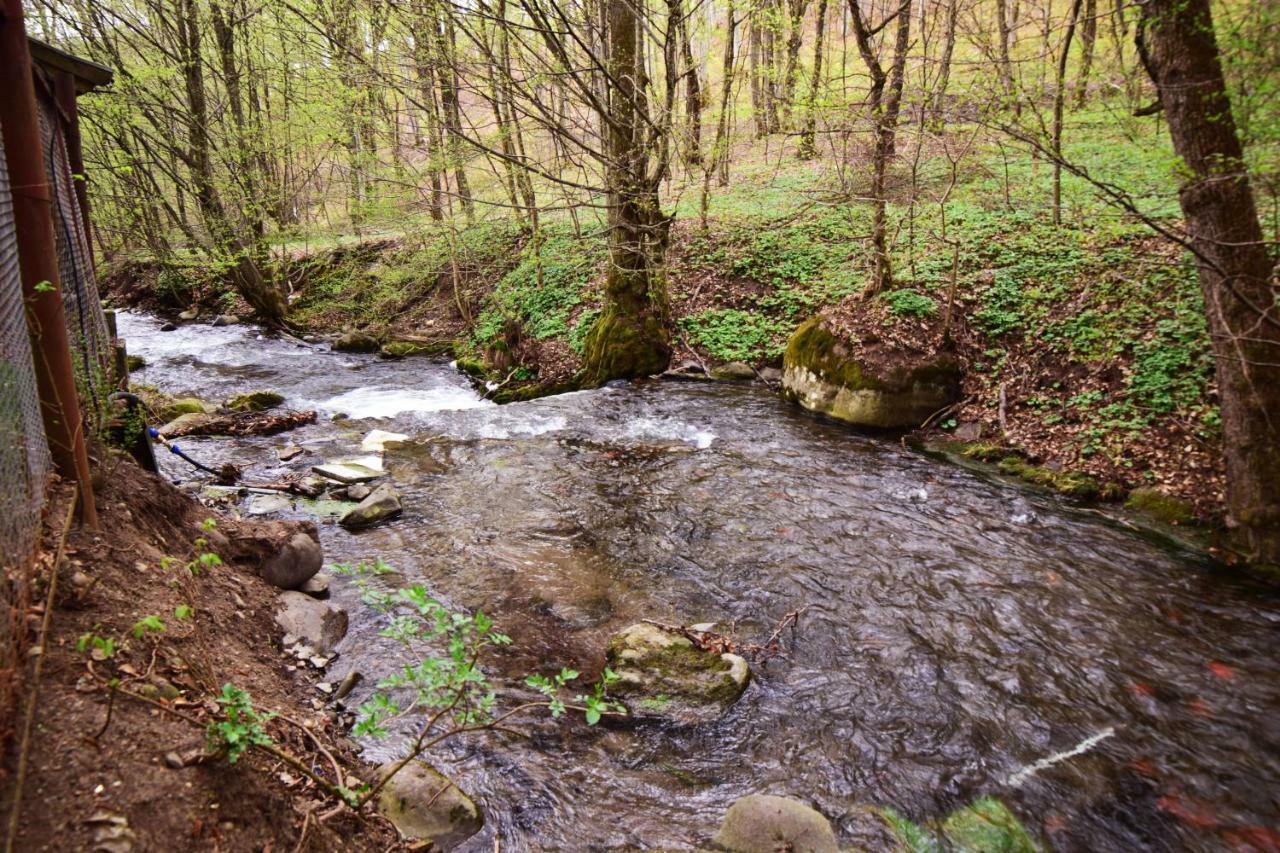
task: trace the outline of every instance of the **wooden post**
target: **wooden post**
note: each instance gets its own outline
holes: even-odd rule
[[[61,292],[52,214],[52,203],[42,151],[30,53],[25,32],[21,0],[0,0],[0,93],[0,122],[11,185],[15,229],[27,322],[32,341],[38,392],[47,440],[57,472],[78,485],[83,522],[95,530],[98,525],[82,419],[77,393]]]
[[[90,265],[96,275],[96,263],[93,250],[92,229],[90,214],[90,204],[87,192],[87,175],[84,164],[81,137],[78,120],[77,96],[75,78],[69,71],[58,71],[55,75],[55,95],[58,106],[65,118],[64,127],[66,145],[70,169],[73,174],[73,184],[78,204]],[[111,337],[116,337],[113,330]]]

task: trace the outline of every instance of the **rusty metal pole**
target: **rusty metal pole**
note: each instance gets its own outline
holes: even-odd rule
[[[98,525],[82,419],[76,387],[60,285],[50,193],[42,151],[32,67],[25,30],[21,0],[3,0],[0,9],[0,103],[0,122],[11,185],[15,227],[25,307],[32,342],[38,391],[47,439],[58,474],[78,484],[83,522],[96,530]]]

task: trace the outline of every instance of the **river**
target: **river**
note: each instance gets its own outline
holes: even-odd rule
[[[486,811],[486,829],[463,848],[470,851],[544,849],[689,849],[710,836],[733,799],[755,792],[799,796],[831,818],[845,844],[865,842],[865,804],[886,805],[919,820],[934,819],[985,794],[1002,798],[1046,848],[1062,850],[1270,849],[1280,817],[1280,598],[1190,552],[1137,534],[1114,517],[934,460],[885,437],[869,436],[808,415],[756,385],[644,381],[499,407],[485,402],[451,366],[422,359],[386,361],[268,337],[249,326],[187,326],[163,334],[155,318],[124,313],[120,333],[147,363],[137,380],[211,400],[258,388],[281,392],[289,408],[319,410],[318,423],[274,438],[183,440],[184,449],[203,461],[235,460],[252,480],[269,480],[337,456],[358,455],[360,438],[373,428],[411,434],[412,446],[387,452],[386,465],[406,504],[400,519],[360,534],[321,524],[327,562],[381,558],[455,607],[484,608],[516,642],[490,666],[499,683],[565,665],[598,673],[608,636],[643,617],[685,623],[719,621],[743,639],[761,641],[788,610],[808,606],[780,656],[758,667],[748,692],[724,718],[703,726],[618,728],[539,724],[533,739],[482,738],[458,743],[430,757]],[[402,662],[347,581],[338,578],[334,598],[351,612],[352,628],[332,669],[335,679],[354,667],[366,675],[355,701]],[[193,469],[166,453],[162,468],[175,479],[191,480]],[[271,450],[292,440],[308,455],[284,465]],[[388,758],[395,741],[364,744],[371,760]],[[283,517],[308,518],[305,507],[266,506]]]

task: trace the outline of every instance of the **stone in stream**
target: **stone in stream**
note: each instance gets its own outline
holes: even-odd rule
[[[277,457],[283,462],[288,462],[306,452],[302,447],[292,443],[276,450]]]
[[[214,327],[224,327],[238,324],[241,320],[236,315],[230,314],[223,314],[215,317],[211,324]]]
[[[347,487],[345,490],[345,495],[346,499],[356,501],[362,501],[372,493],[372,488],[366,484],[362,483],[358,483]]]
[[[193,308],[180,312],[178,316],[180,320],[189,322],[198,319],[199,315],[199,308]]]
[[[337,338],[331,346],[334,351],[344,352],[367,353],[377,352],[380,348],[381,344],[378,338],[369,333],[351,330],[346,332]]]
[[[262,562],[259,575],[266,581],[279,588],[290,590],[296,589],[315,576],[321,567],[323,560],[322,551],[317,539],[305,532],[299,531],[289,536],[276,552]]]
[[[168,435],[182,432],[189,429],[206,424],[214,420],[215,416],[200,412],[192,412],[180,415],[159,428],[158,432],[162,435]]]
[[[484,818],[478,806],[450,780],[425,763],[412,760],[392,776],[379,793],[377,807],[407,841],[428,842],[431,850],[445,851],[454,849],[483,828]],[[389,773],[395,767],[393,762],[380,767],[380,776]]]
[[[619,679],[610,689],[611,695],[623,702],[634,717],[668,719],[687,724],[697,724],[715,719],[736,702],[744,691],[750,678],[750,668],[743,658],[734,654],[719,654],[699,648],[686,636],[646,623],[636,623],[612,637],[606,652],[606,665],[619,675]]]
[[[784,356],[783,384],[784,394],[804,407],[859,426],[894,429],[918,427],[933,414],[959,400],[962,376],[958,363],[950,356],[938,354],[883,370],[859,361],[850,347],[825,327],[820,317],[805,322],[791,337]]]
[[[380,461],[375,457],[363,457],[357,460],[349,460],[337,461],[311,467],[313,471],[322,476],[347,485],[372,481],[384,475]],[[372,464],[368,464],[368,460],[372,460]]]
[[[773,795],[749,795],[736,800],[728,811],[712,843],[716,849],[738,853],[773,853],[782,849],[794,853],[838,853],[839,849],[836,838],[829,821],[820,813],[798,800]]]
[[[234,396],[224,403],[224,407],[233,411],[263,411],[279,405],[284,402],[284,396],[273,391],[257,390]]]
[[[301,592],[295,591],[286,591],[279,594],[280,609],[275,618],[276,623],[287,633],[311,648],[323,652],[331,652],[347,633],[348,617],[344,610],[327,602],[319,601]]]
[[[302,592],[316,599],[328,599],[330,596],[330,586],[332,579],[329,575],[322,572],[316,574],[304,582],[298,589]]]
[[[387,443],[409,441],[409,436],[405,434],[386,431],[378,429],[374,429],[365,436],[361,443],[361,450],[366,452],[375,453],[383,452]]]
[[[403,511],[400,496],[391,484],[385,483],[376,488],[359,504],[340,519],[340,524],[349,529],[368,527],[390,518],[397,516]]]
[[[175,331],[178,327],[176,323],[170,322],[165,322],[159,327],[159,331],[164,332],[168,332]]]
[[[734,361],[710,368],[710,374],[711,378],[724,381],[748,381],[756,378],[756,371],[749,365],[740,361]]]

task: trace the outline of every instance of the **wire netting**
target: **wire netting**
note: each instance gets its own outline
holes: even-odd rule
[[[24,310],[10,184],[2,142],[0,138],[0,356],[0,484],[0,614],[0,744],[4,744],[9,723],[13,719],[21,670],[24,664],[26,634],[24,622],[30,597],[33,549],[39,528],[50,463],[38,398],[32,352]]]
[[[60,112],[50,93],[37,86],[40,130],[45,167],[53,200],[53,217],[60,279],[64,308],[83,410],[88,418],[102,409],[106,397],[110,392],[108,371],[111,355],[111,343],[98,291],[86,230],[83,225],[74,182],[77,178],[71,169]]]

